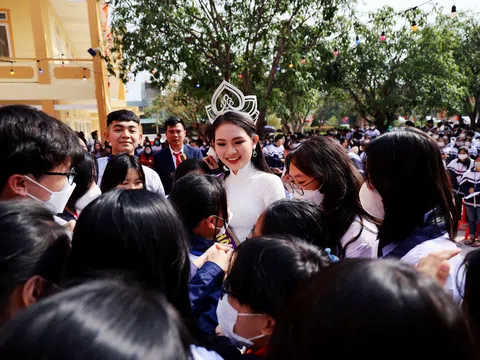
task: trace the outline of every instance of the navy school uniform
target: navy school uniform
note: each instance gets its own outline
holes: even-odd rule
[[[215,263],[208,261],[199,268],[193,273],[189,283],[189,295],[193,312],[197,320],[197,323],[201,331],[206,335],[208,339],[213,340],[215,336],[215,330],[218,325],[218,321],[216,313],[217,306],[221,295],[223,280],[225,275],[223,270]],[[215,242],[196,235],[192,234],[190,240],[191,247],[190,250],[191,260],[204,254],[205,251],[215,244]],[[193,268],[194,266],[191,262]]]
[[[459,189],[465,196],[469,194],[469,191],[472,187],[474,190],[474,192],[480,192],[480,172],[477,171],[475,167],[474,167],[463,174],[459,187]],[[468,199],[464,199],[464,203],[469,206],[476,207],[480,207],[480,195],[476,195]]]
[[[458,158],[453,160],[447,165],[447,169],[449,173],[451,179],[452,187],[454,191],[457,195],[465,195],[459,188],[462,177],[465,173],[473,167],[474,162],[472,161],[469,162],[469,165],[466,165],[467,162],[461,163]]]

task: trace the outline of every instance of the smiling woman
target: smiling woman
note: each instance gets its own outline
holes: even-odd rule
[[[217,117],[213,124],[214,144],[215,150],[221,162],[230,169],[230,173],[225,176],[225,182],[228,200],[233,216],[230,224],[239,241],[244,241],[259,216],[266,208],[270,204],[285,197],[285,192],[280,178],[272,174],[267,165],[259,144],[259,138],[255,131],[255,125],[250,116],[245,113],[230,111]]]

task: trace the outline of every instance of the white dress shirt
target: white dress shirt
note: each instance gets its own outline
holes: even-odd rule
[[[165,198],[165,192],[161,181],[159,175],[155,171],[148,167],[141,165],[144,172],[145,176],[146,189],[154,193],[156,193]],[[97,185],[101,187],[101,183],[105,169],[108,163],[109,159],[108,157],[103,157],[98,159],[97,158],[98,164],[98,180]]]
[[[366,220],[363,220],[363,231],[362,229],[362,225],[358,216],[357,216],[347,231],[340,240],[342,247],[344,247],[362,231],[360,237],[352,243],[347,246],[345,258],[367,258],[376,259],[378,250],[378,242],[377,238],[378,230],[374,224]]]
[[[169,149],[171,153],[174,166],[175,170],[177,167],[176,162],[176,158],[175,153],[179,153],[175,151],[169,146]],[[180,151],[181,154],[184,154],[184,147],[183,145]]]
[[[233,215],[232,220],[229,224],[239,241],[243,242],[249,234],[256,222],[260,214],[272,203],[278,200],[285,198],[285,191],[282,182],[278,176],[258,170],[250,162],[237,172],[236,176],[232,171],[225,180],[225,184],[227,192],[228,205]]]
[[[416,246],[400,259],[403,262],[413,265],[417,265],[421,258],[428,256],[431,253],[446,250],[454,250],[458,248],[455,242],[448,239],[448,234],[443,235],[434,239],[426,241]],[[462,299],[457,286],[457,282],[460,289],[463,289],[465,280],[461,268],[463,257],[459,254],[448,260],[450,267],[450,272],[444,287],[447,292],[451,294],[455,303],[460,303]],[[384,255],[389,253],[395,246],[395,244],[388,244],[383,250]]]

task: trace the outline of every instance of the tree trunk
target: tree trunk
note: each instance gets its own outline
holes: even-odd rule
[[[257,133],[262,140],[264,136],[264,128],[266,125],[266,119],[267,109],[265,108],[261,109],[260,108],[259,114],[256,125],[257,131]]]

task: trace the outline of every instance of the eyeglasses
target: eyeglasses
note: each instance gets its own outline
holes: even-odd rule
[[[228,220],[225,219],[221,217],[214,215],[212,215],[216,218],[222,221],[223,225],[218,227],[218,225],[217,228],[221,229],[221,228],[229,226],[228,225]],[[215,224],[217,225],[219,224]]]
[[[74,181],[74,177],[78,174],[76,173],[75,172],[73,168],[71,171],[67,173],[59,172],[43,172],[44,175],[51,175],[62,176],[66,176],[69,185],[72,185]]]
[[[288,180],[284,182],[284,184],[287,190],[291,193],[295,192],[302,196],[304,195],[304,188],[318,179],[314,178],[309,182],[305,184],[301,185],[291,180]]]

